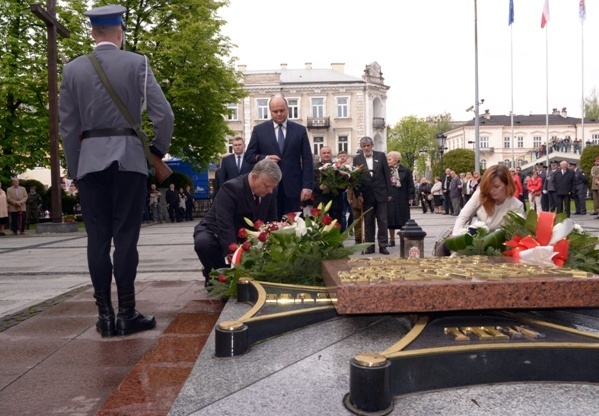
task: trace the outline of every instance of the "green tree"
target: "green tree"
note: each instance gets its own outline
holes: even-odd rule
[[[443,164],[445,169],[449,168],[457,173],[456,174],[468,172],[473,172],[475,167],[474,160],[475,154],[472,150],[466,149],[454,149],[444,154]]]
[[[402,164],[412,170],[416,169],[422,177],[425,171],[425,164],[430,152],[437,148],[434,128],[426,121],[415,116],[408,116],[403,118],[394,126],[389,129],[387,147],[388,151],[399,151],[402,155]]]
[[[0,180],[5,181],[10,177],[36,166],[49,166],[49,135],[47,55],[47,36],[45,23],[30,11],[29,3],[21,0],[4,0],[0,5],[0,77],[2,85],[0,89],[0,155]],[[69,3],[68,10],[57,5],[57,13],[62,24],[69,28],[77,28],[82,27],[80,14],[72,11],[85,9],[83,1],[75,0]],[[70,38],[60,40],[57,46],[58,56],[65,56],[78,53],[81,49],[81,35],[76,31],[71,31]]]
[[[585,98],[584,102],[585,114],[585,118],[599,120],[599,91],[594,87],[590,96]]]
[[[129,0],[123,5],[128,8],[125,16],[128,23],[126,43],[128,49],[147,55],[151,61],[152,68],[175,114],[175,130],[169,153],[174,156],[188,161],[197,169],[205,168],[225,150],[225,137],[231,133],[224,116],[228,113],[228,104],[237,102],[246,95],[241,82],[241,76],[235,69],[235,59],[229,57],[233,46],[228,38],[220,34],[221,27],[226,23],[216,15],[219,8],[228,5],[228,1],[208,0],[182,0],[175,2],[160,0],[135,1]],[[99,2],[105,4],[114,2],[110,0]]]

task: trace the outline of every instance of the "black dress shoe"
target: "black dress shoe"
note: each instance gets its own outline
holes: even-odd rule
[[[381,254],[388,255],[390,254],[386,247],[380,247],[379,249],[379,253]]]
[[[363,250],[363,254],[373,254],[374,252],[374,247],[371,247],[369,248],[364,251]]]
[[[395,247],[395,241],[391,241],[390,243],[389,241],[388,247]]]
[[[588,214],[590,215],[599,215],[599,213],[595,212],[591,212],[591,213]]]
[[[156,319],[152,316],[145,316],[137,311],[135,308],[135,292],[119,292],[118,295],[119,308],[116,323],[116,334],[122,336],[123,336],[155,328],[156,324]]]

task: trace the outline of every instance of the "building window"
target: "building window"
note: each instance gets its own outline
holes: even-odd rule
[[[594,146],[595,145],[599,144],[599,134],[593,134],[591,138],[591,142]]]
[[[517,159],[516,162],[516,167],[522,167],[526,162],[525,160],[521,159]]]
[[[324,145],[324,138],[322,137],[314,137],[313,142],[313,151],[314,155],[319,155],[320,151],[320,150]]]
[[[298,99],[294,98],[292,99],[288,99],[289,115],[287,116],[291,119],[298,119],[300,118],[299,113],[299,106]]]
[[[522,136],[518,136],[517,139],[517,147],[519,148],[523,148],[524,146],[524,137]]]
[[[533,148],[537,148],[541,146],[541,140],[542,140],[541,136],[534,136],[533,139]]]
[[[479,136],[479,149],[488,149],[489,147],[489,137],[487,136]]]
[[[512,167],[511,164],[511,160],[509,159],[505,159],[503,163],[504,163],[504,166],[508,167],[506,168],[510,168]]]
[[[349,150],[348,145],[349,141],[348,140],[348,136],[339,136],[338,139],[338,152],[343,151],[344,151],[349,154]]]
[[[510,148],[511,147],[510,143],[511,145],[511,137],[504,137],[504,146],[502,147],[506,148]]]
[[[228,104],[227,107],[228,111],[227,118],[229,121],[237,121],[238,119],[238,107],[236,103],[232,103],[234,104]]]
[[[348,103],[349,100],[348,97],[337,97],[337,117],[340,118],[348,118],[349,114]]]
[[[315,118],[320,118],[324,117],[324,98],[311,98],[312,117]]]
[[[480,159],[480,168],[481,170],[485,170],[487,167],[487,163],[486,159]]]
[[[257,101],[258,119],[261,120],[267,120],[269,117],[268,104],[268,100],[266,99],[258,99]]]

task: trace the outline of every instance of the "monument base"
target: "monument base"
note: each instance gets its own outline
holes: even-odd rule
[[[71,223],[38,223],[36,229],[36,234],[49,233],[70,233],[78,231],[78,224],[75,222]]]

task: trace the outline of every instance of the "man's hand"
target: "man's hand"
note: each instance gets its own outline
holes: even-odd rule
[[[312,190],[310,189],[302,189],[300,197],[300,200],[303,201],[309,200],[311,198]]]
[[[278,162],[280,161],[280,157],[277,155],[269,155],[265,157],[272,160],[274,160],[272,161]]]

